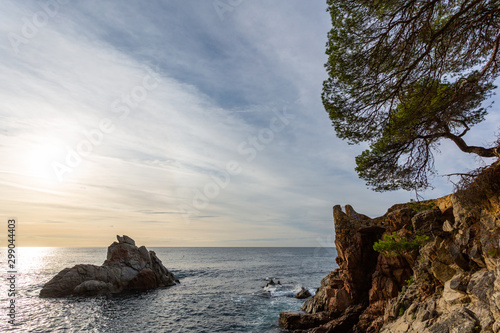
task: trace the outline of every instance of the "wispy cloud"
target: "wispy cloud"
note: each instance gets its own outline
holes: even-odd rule
[[[116,233],[124,233],[155,245],[171,246],[264,245],[289,245],[316,246],[318,236],[332,233],[331,207],[335,204],[353,204],[360,212],[379,216],[393,203],[409,200],[412,195],[404,192],[380,194],[370,192],[354,173],[354,158],[363,148],[350,146],[336,138],[320,102],[321,85],[324,78],[324,47],[330,24],[323,1],[244,1],[221,20],[211,2],[99,2],[87,1],[58,6],[57,12],[16,52],[7,37],[0,44],[0,159],[0,196],[6,215],[15,216],[26,226],[20,239],[31,245],[107,245]],[[23,25],[42,9],[41,3],[5,1],[0,18],[0,34],[5,37],[13,33],[22,34]],[[54,164],[61,166],[62,182],[54,170]],[[200,192],[207,200],[195,205]],[[185,206],[193,211],[187,220]],[[457,161],[445,151],[448,161]],[[428,195],[446,192],[442,188]],[[291,115],[279,123],[283,114]]]

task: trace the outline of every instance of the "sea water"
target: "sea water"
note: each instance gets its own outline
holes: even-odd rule
[[[182,282],[178,285],[145,292],[87,298],[77,297],[46,299],[38,296],[42,286],[61,270],[79,264],[90,264],[101,265],[106,258],[107,248],[18,248],[18,263],[16,279],[16,317],[14,326],[8,323],[7,308],[9,304],[7,276],[7,260],[5,248],[0,253],[0,262],[5,272],[0,285],[0,332],[190,332],[283,332],[277,323],[280,311],[299,311],[304,301],[293,298],[303,286],[314,294],[324,276],[337,267],[335,263],[336,252],[334,248],[319,247],[315,248],[152,248],[163,263]],[[263,288],[271,277],[275,281],[279,280],[283,285]]]

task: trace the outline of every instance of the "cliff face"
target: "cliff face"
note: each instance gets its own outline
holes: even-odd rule
[[[333,208],[335,225],[338,268],[323,279],[316,295],[305,302],[302,308],[306,313],[281,313],[280,318],[281,325],[296,332],[382,332],[386,333],[405,332],[500,332],[500,168],[497,164],[489,169],[464,191],[439,199],[422,202],[395,205],[382,217],[371,219],[354,211],[351,206],[347,206],[344,213],[338,205]],[[416,235],[427,236],[424,244],[414,249],[408,249],[396,255],[387,255],[375,251],[372,246],[385,234],[413,240]]]

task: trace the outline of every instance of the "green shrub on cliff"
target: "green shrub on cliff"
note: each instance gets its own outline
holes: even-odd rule
[[[419,212],[427,210],[432,210],[437,208],[437,206],[435,202],[431,200],[427,200],[429,201],[417,202],[413,201],[409,203],[408,202],[408,207],[412,209],[416,212]]]
[[[414,283],[414,279],[412,275],[410,278],[411,279],[409,279],[405,281],[408,287],[412,285]]]
[[[418,248],[423,245],[429,240],[429,236],[423,235],[415,235],[415,237],[411,239],[397,234],[394,232],[390,235],[384,234],[382,239],[374,243],[373,248],[374,250],[383,254],[386,256],[394,256],[406,253]]]

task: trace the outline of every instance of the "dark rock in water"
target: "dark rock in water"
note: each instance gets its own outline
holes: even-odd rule
[[[149,251],[143,246],[137,247],[134,240],[125,235],[123,237],[117,236],[118,242],[115,242],[108,247],[107,258],[102,266],[90,265],[77,265],[72,268],[65,268],[43,286],[39,297],[61,297],[71,295],[88,296],[104,294],[114,294],[129,290],[145,290],[175,285],[176,277],[164,267],[161,261],[156,255],[154,251]]]
[[[296,298],[299,299],[305,299],[312,296],[310,292],[306,289],[303,286],[301,290],[296,296]]]
[[[279,318],[279,322],[282,327],[286,329],[292,330],[307,329],[313,327],[319,326],[328,322],[331,320],[330,314],[326,312],[322,312],[314,314],[305,314],[297,312],[281,312]]]
[[[273,279],[269,279],[271,280],[267,282],[264,288],[269,287],[267,286],[272,286],[276,285],[276,284]]]

